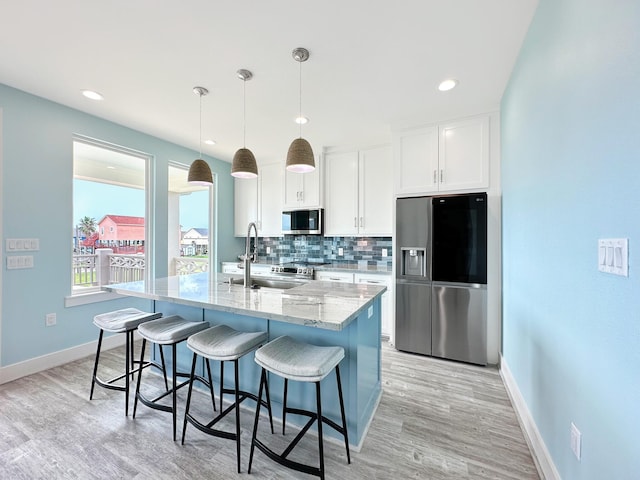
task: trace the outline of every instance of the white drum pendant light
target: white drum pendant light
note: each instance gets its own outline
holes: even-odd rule
[[[300,136],[292,142],[289,148],[286,161],[286,170],[298,173],[307,173],[315,170],[315,163],[312,149],[308,141],[302,138],[301,132],[302,126],[300,122]],[[300,63],[300,77],[299,100],[300,111],[299,118],[303,118],[302,111],[302,62],[306,61],[309,57],[309,52],[304,48],[295,48],[292,53],[293,59]]]
[[[207,95],[208,91],[206,88],[197,86],[193,88],[193,92],[200,97],[200,115],[199,158],[193,161],[189,169],[188,176],[188,183],[200,185],[213,185],[212,173],[208,164],[202,158],[202,96]]]
[[[237,178],[257,178],[258,172],[256,160],[252,152],[246,148],[246,82],[252,78],[252,72],[242,69],[237,71],[238,78],[243,80],[243,148],[240,148],[235,154],[232,162],[231,175]]]

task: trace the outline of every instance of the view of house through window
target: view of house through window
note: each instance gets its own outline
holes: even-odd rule
[[[210,267],[211,248],[210,209],[210,191],[208,186],[192,185],[187,182],[188,166],[172,164],[169,168],[169,187],[168,191],[169,213],[169,242],[168,269],[169,275],[175,275],[208,271]]]
[[[149,158],[139,153],[89,140],[75,139],[73,145],[74,176],[73,183],[73,223],[72,242],[73,254],[72,277],[72,293],[77,294],[99,289],[100,285],[144,279],[147,261],[146,240],[147,231],[145,182]]]

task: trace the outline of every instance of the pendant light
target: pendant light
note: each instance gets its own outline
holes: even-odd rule
[[[315,163],[312,149],[308,141],[302,138],[301,131],[303,122],[300,122],[300,136],[292,142],[289,148],[286,161],[286,170],[298,173],[307,173],[315,170]],[[303,118],[302,111],[302,62],[305,62],[309,57],[309,52],[304,48],[297,48],[292,51],[293,59],[300,63],[299,103],[300,111],[299,118]]]
[[[237,178],[255,178],[258,174],[256,160],[252,152],[246,148],[246,82],[252,78],[252,73],[245,69],[241,69],[237,71],[237,73],[239,79],[243,80],[243,147],[237,150],[233,158],[231,171],[231,175]]]
[[[193,88],[193,92],[200,97],[200,119],[199,158],[193,161],[189,169],[188,176],[188,183],[199,185],[213,185],[212,173],[208,164],[202,158],[202,96],[209,94],[207,88],[197,86]]]

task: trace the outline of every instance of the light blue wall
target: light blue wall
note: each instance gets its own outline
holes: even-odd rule
[[[169,160],[189,165],[196,156],[197,152],[80,112],[0,84],[0,106],[2,110],[3,166],[1,188],[3,211],[2,247],[4,251],[5,238],[40,238],[40,250],[33,253],[35,269],[7,270],[5,260],[2,266],[1,367],[89,342],[97,339],[97,331],[91,321],[94,314],[126,306],[150,307],[146,301],[120,300],[77,307],[65,308],[63,299],[70,294],[71,277],[72,187],[72,135],[80,134],[154,155],[156,165],[156,197],[154,201],[156,225],[153,235],[156,241],[156,276],[165,276],[167,272],[167,174]],[[218,250],[219,260],[232,260],[242,248],[242,241],[233,237],[233,179],[230,175],[230,164],[205,156],[217,176]],[[57,313],[57,326],[45,328],[45,313]]]
[[[640,349],[640,208],[640,3],[636,0],[541,0],[502,101],[503,266],[503,354],[563,480],[640,479]],[[629,238],[629,278],[597,272],[597,240],[601,238]],[[579,463],[570,450],[570,424],[572,420],[582,432],[582,459]]]

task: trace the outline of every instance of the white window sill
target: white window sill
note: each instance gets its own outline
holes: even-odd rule
[[[65,297],[65,307],[71,307],[106,301],[115,299],[124,298],[124,296],[115,293],[103,291],[97,291],[89,293],[81,294],[70,296]]]

